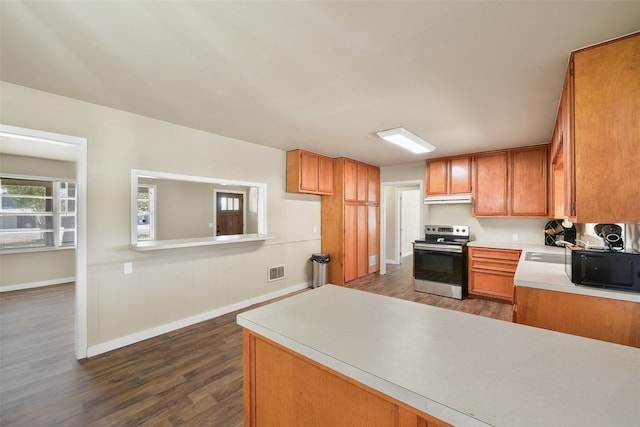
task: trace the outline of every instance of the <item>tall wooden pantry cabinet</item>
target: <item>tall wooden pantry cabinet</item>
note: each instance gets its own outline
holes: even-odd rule
[[[357,278],[379,271],[380,267],[380,177],[379,168],[347,158],[342,157],[333,159],[333,178],[334,188],[333,195],[323,196],[321,204],[322,252],[330,254],[332,259],[328,266],[328,283],[342,285]]]

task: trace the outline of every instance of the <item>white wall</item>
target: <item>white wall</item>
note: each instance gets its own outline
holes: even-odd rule
[[[307,285],[311,279],[310,253],[320,252],[320,234],[313,229],[320,229],[320,196],[289,195],[285,190],[286,154],[281,151],[92,104],[1,82],[0,123],[88,138],[88,334],[89,354],[95,354],[162,330],[167,327],[207,316],[221,309],[275,293],[288,291]],[[132,168],[199,176],[268,183],[268,233],[273,239],[263,243],[244,243],[204,248],[141,253],[130,250],[130,172]],[[279,281],[267,282],[267,267],[286,265],[286,278]],[[133,275],[123,275],[124,262],[133,262]]]
[[[548,219],[523,219],[501,218],[474,218],[472,215],[472,204],[455,204],[451,205],[434,205],[430,206],[430,223],[437,224],[470,225],[471,240],[477,240],[499,242],[513,242],[513,234],[517,234],[518,243],[544,244],[544,235],[543,231]]]
[[[0,255],[0,291],[3,292],[50,285],[71,282],[75,281],[75,252],[73,248],[56,250],[6,254]]]
[[[413,254],[413,242],[418,239],[421,239],[424,231],[421,227],[420,206],[423,202],[423,196],[419,188],[417,189],[399,189],[397,192],[401,198],[401,205],[400,214],[401,212],[400,228],[401,256],[404,257]]]

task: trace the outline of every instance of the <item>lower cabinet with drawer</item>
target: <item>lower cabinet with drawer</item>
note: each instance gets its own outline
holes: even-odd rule
[[[515,250],[500,249],[477,247],[470,247],[468,251],[469,260],[468,265],[469,272],[468,277],[469,296],[483,297],[510,303],[513,303],[514,282],[513,280],[517,266],[521,251]]]

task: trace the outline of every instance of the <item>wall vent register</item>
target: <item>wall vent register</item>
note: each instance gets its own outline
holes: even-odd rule
[[[285,277],[285,268],[284,264],[279,266],[269,267],[268,270],[268,280],[269,282],[282,279]]]

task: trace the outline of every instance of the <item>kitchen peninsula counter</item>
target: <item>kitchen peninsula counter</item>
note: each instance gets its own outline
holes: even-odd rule
[[[564,263],[532,261],[526,259],[528,252],[542,253],[556,256],[562,258],[565,253],[565,249],[560,247],[512,242],[473,241],[468,246],[499,249],[522,250],[514,278],[514,285],[517,286],[561,292],[640,303],[640,294],[629,292],[578,285],[571,282],[566,273]]]
[[[640,407],[636,404],[640,391],[640,349],[530,327],[331,285],[327,285],[238,315],[237,323],[245,328],[245,336],[274,343],[288,354],[297,355],[394,400],[450,424],[458,426],[554,426],[598,426],[602,425],[635,426],[640,418]],[[267,366],[247,359],[247,352],[256,351],[257,344],[249,345],[245,340],[245,365],[251,372],[245,372],[245,384],[270,383]],[[259,405],[260,394],[245,390],[245,425],[257,425],[264,408]],[[340,408],[325,407],[321,411],[336,411]]]
[[[574,284],[570,281],[563,263],[531,261],[526,259],[526,251],[522,252],[514,278],[514,285],[527,287],[603,298],[640,303],[640,294],[631,292],[608,289]],[[564,258],[564,248],[542,247],[538,250],[534,250],[530,252],[536,252],[554,254]]]

